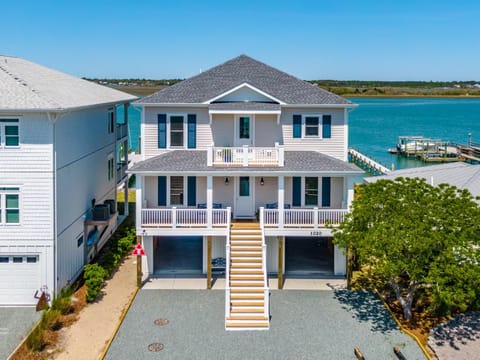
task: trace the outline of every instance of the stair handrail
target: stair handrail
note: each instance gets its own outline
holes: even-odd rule
[[[261,230],[262,242],[262,268],[264,279],[264,314],[265,318],[269,319],[270,314],[269,313],[269,291],[267,274],[266,261],[266,247],[265,236],[264,227],[262,223],[260,225]]]
[[[225,320],[230,317],[231,313],[230,300],[230,252],[231,243],[230,245],[231,223],[231,208],[227,206],[227,220],[226,243],[226,255],[225,278]]]

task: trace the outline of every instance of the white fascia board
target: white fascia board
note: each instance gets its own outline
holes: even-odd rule
[[[97,103],[93,104],[74,107],[54,108],[31,108],[23,109],[19,108],[5,109],[0,109],[0,113],[13,113],[17,112],[26,113],[43,113],[47,112],[52,113],[67,113],[75,111],[78,111],[106,106],[113,106],[115,105],[131,103],[130,100],[122,100],[120,101],[115,101],[103,103]],[[134,100],[137,98],[135,98],[131,100]]]
[[[358,107],[358,104],[352,104],[354,103],[350,104],[282,104],[282,107],[287,108],[328,108],[332,109],[337,108],[353,108],[351,109]]]
[[[243,83],[205,102],[203,103],[205,104],[209,104],[213,102],[218,99],[228,95],[240,89],[240,88],[247,87],[252,90],[264,96],[269,98],[274,101],[278,103],[282,105],[286,104],[282,101],[263,91],[251,85],[246,82]]]
[[[148,103],[134,102],[136,103],[132,104],[133,106],[152,107],[178,107],[199,108],[208,107],[208,104],[198,103]]]
[[[217,177],[240,176],[272,177],[285,176],[285,177],[304,176],[320,176],[341,177],[358,175],[364,173],[363,171],[355,171],[355,170],[343,172],[335,171],[319,171],[315,172],[309,171],[298,171],[294,172],[288,171],[268,171],[264,170],[258,171],[238,170],[206,171],[201,172],[197,171],[164,171],[160,170],[156,171],[140,171],[136,172],[128,169],[127,173],[132,174],[138,174],[144,176],[158,176],[162,175],[173,176],[177,176],[181,175],[186,176],[210,176]]]
[[[278,110],[209,110],[209,113],[213,115],[214,114],[247,114],[245,113],[252,114],[269,114],[280,115],[282,111]]]

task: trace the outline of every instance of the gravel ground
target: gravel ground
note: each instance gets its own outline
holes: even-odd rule
[[[450,359],[463,360],[480,359],[480,312],[473,312],[460,315],[451,320],[432,329],[429,335],[429,345],[435,352],[439,359],[444,360]]]
[[[408,336],[400,332],[380,301],[371,293],[342,290],[330,291],[271,291],[271,323],[269,331],[254,331],[228,332],[224,330],[225,295],[223,291],[189,290],[140,290],[107,354],[106,359],[152,359],[157,357],[172,359],[356,359],[353,347],[359,347],[366,359],[397,359],[392,348],[397,345],[408,360],[425,358],[417,344]],[[148,344],[162,343],[165,347],[157,353],[148,351]],[[154,319],[168,318],[170,324],[163,326],[154,325]]]
[[[0,307],[0,359],[6,359],[20,343],[40,317],[41,312],[36,312],[35,307]]]

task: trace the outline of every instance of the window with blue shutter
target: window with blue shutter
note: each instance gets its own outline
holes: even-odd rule
[[[331,138],[331,115],[323,115],[322,120],[322,134],[323,138]]]
[[[302,119],[301,115],[293,115],[293,138],[301,138],[302,136]]]
[[[196,177],[194,176],[188,176],[187,185],[187,191],[188,195],[187,204],[189,206],[196,206]]]
[[[158,114],[158,148],[166,148],[167,146],[167,115],[165,114]]]
[[[293,177],[292,180],[292,205],[295,206],[301,206],[301,177]]]
[[[329,177],[323,177],[322,180],[322,207],[330,207],[331,205],[331,178]]]
[[[189,114],[188,117],[188,148],[196,148],[196,115],[194,114]]]
[[[167,204],[167,180],[166,176],[159,176],[158,179],[158,206],[166,206]]]

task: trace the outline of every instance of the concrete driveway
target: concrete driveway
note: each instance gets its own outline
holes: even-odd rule
[[[271,290],[271,322],[269,331],[228,332],[224,331],[225,292],[215,290],[143,290],[139,292],[107,354],[106,359],[150,359],[158,357],[172,359],[356,359],[353,347],[359,347],[366,359],[397,359],[392,349],[397,345],[408,360],[425,358],[417,344],[408,336],[400,332],[396,325],[375,295],[371,293],[342,290],[327,291]],[[149,344],[161,343],[164,349],[155,352],[149,351]],[[158,319],[168,319],[169,323],[163,326],[153,323]],[[153,350],[163,348],[159,345]]]
[[[34,307],[0,307],[0,359],[6,359],[20,343],[40,317],[42,312],[37,313]]]

